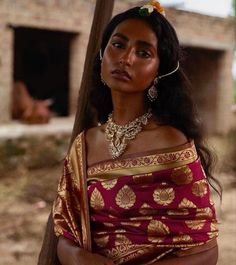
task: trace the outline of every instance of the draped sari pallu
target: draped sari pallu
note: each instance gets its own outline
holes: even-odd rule
[[[134,155],[115,160],[111,160],[98,163],[86,169],[84,141],[84,132],[76,138],[70,153],[65,160],[64,173],[59,183],[57,200],[56,198],[53,210],[56,236],[61,235],[75,241],[79,246],[112,259],[115,264],[151,264],[164,257],[172,255],[180,256],[199,252],[199,245],[203,249],[209,249],[215,246],[218,234],[217,221],[215,215],[214,205],[210,198],[210,192],[208,183],[193,142],[174,148]]]

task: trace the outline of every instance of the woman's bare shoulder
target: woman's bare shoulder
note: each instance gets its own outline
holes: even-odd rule
[[[104,125],[100,126],[94,127],[86,131],[86,135],[85,139],[86,139],[87,158],[87,162],[88,166],[93,164],[99,161],[105,160],[109,158],[109,154],[108,149],[107,142],[105,138],[105,132],[104,134],[105,126]]]
[[[187,143],[188,141],[188,140],[184,133],[177,129],[171,126],[160,126],[158,130],[156,135],[157,139],[162,142],[162,148],[169,148],[179,146]]]

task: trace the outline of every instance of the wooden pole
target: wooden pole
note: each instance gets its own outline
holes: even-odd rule
[[[95,11],[88,44],[84,69],[81,85],[79,93],[77,110],[72,137],[72,141],[76,136],[83,128],[86,124],[86,120],[88,111],[88,107],[82,99],[87,96],[89,86],[91,85],[91,76],[93,64],[95,56],[98,51],[100,44],[101,39],[101,35],[106,25],[110,19],[112,14],[114,4],[114,0],[97,0],[96,3]],[[46,229],[41,250],[39,256],[38,265],[60,265],[60,264],[57,258],[57,239],[54,233],[53,226],[52,214],[50,213],[48,220]]]
[[[96,5],[95,12],[90,34],[89,42],[87,50],[86,58],[85,62],[83,75],[77,104],[77,109],[71,141],[73,141],[76,136],[86,127],[86,119],[89,119],[88,115],[92,115],[89,112],[88,107],[83,99],[87,97],[89,89],[91,85],[91,77],[93,69],[94,60],[97,53],[99,49],[101,40],[101,34],[111,18],[115,0],[97,0]]]

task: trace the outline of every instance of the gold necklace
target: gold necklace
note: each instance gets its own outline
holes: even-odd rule
[[[112,117],[113,113],[109,114],[107,123],[105,131],[106,138],[109,142],[109,151],[113,159],[117,158],[122,154],[123,154],[127,146],[128,142],[128,140],[131,140],[135,138],[138,133],[142,130],[142,126],[147,124],[148,123],[148,119],[152,116],[151,109],[149,109],[148,112],[139,117],[132,121],[124,125],[118,125],[114,122]]]

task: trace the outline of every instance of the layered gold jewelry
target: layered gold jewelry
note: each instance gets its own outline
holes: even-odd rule
[[[109,114],[108,119],[106,126],[105,132],[106,138],[109,142],[109,151],[113,159],[117,158],[123,154],[127,146],[129,140],[131,140],[135,138],[138,133],[142,131],[144,124],[145,126],[152,115],[151,110],[149,108],[148,112],[139,117],[125,125],[118,125],[114,122],[113,117],[113,113]]]

